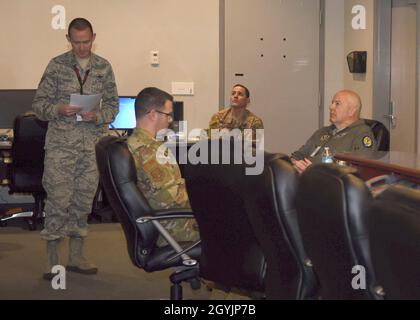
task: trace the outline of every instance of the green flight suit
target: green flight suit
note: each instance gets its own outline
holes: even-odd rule
[[[324,127],[316,131],[302,147],[291,155],[295,160],[300,160],[307,158],[314,163],[320,163],[322,154],[324,147],[329,147],[333,154],[341,152],[361,151],[362,152],[372,152],[377,150],[376,142],[371,128],[365,124],[364,120],[358,120],[349,126],[341,130],[337,130],[335,125]]]

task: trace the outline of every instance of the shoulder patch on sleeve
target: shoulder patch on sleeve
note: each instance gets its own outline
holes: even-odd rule
[[[368,136],[364,136],[362,142],[364,147],[369,148],[371,148],[373,146],[373,142],[371,138]]]

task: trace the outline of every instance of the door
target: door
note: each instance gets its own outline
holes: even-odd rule
[[[391,136],[391,151],[416,152],[416,69],[417,15],[417,10],[416,1],[410,0],[392,0],[392,17],[391,40],[391,87],[390,98],[391,102],[388,119]]]
[[[225,5],[225,75],[224,80],[225,106],[228,106],[232,86],[237,83],[247,86],[250,90],[251,103],[248,108],[263,120],[265,129],[265,149],[272,152],[290,153],[298,149],[318,127],[320,107],[319,84],[319,64],[320,0],[226,0]]]

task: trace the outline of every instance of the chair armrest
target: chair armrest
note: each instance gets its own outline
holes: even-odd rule
[[[176,208],[172,209],[167,209],[157,210],[153,212],[154,217],[155,216],[170,215],[176,215],[180,214],[193,215],[193,212],[191,208]]]
[[[178,243],[169,233],[159,222],[158,220],[168,219],[189,218],[193,218],[194,216],[191,209],[175,209],[173,210],[167,210],[157,211],[156,214],[161,216],[149,216],[141,217],[136,220],[136,223],[141,224],[145,223],[150,221],[155,227],[159,233],[168,243],[172,247],[176,253],[176,257],[170,257],[171,260],[181,256],[183,261],[182,261],[185,266],[193,266],[197,264],[196,260],[189,257],[186,253],[188,251],[195,247],[198,243],[193,244],[192,246],[184,250],[182,248]]]
[[[153,212],[153,216],[145,216],[141,217],[136,220],[137,223],[144,223],[155,220],[157,221],[167,219],[173,219],[190,218],[194,218],[194,215],[191,209],[187,208],[180,208],[178,209],[170,209],[157,211]]]

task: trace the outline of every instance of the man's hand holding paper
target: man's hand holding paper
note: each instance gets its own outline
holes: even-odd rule
[[[67,105],[61,104],[58,108],[58,113],[64,116],[71,117],[77,114],[81,109],[80,107],[70,105],[66,104]]]
[[[70,105],[80,107],[80,112],[76,113],[77,121],[82,121],[95,122],[97,118],[96,112],[99,110],[99,107],[102,96],[102,94],[89,95],[71,94],[70,99]]]

